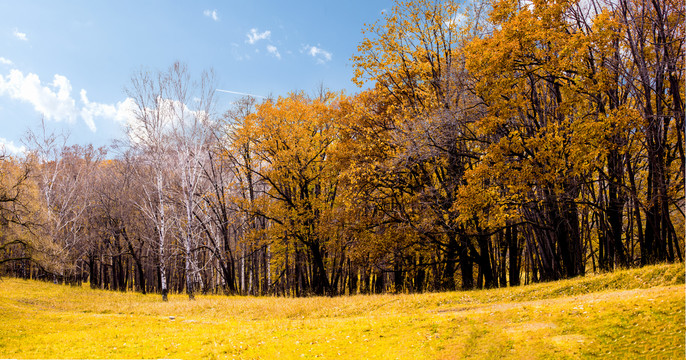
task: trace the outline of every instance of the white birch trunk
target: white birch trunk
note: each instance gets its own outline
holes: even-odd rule
[[[161,288],[163,301],[167,301],[167,295],[168,293],[166,276],[165,253],[166,222],[165,215],[165,210],[163,192],[163,183],[161,171],[157,170],[157,180],[159,212],[160,219],[159,220],[159,262],[160,274]]]

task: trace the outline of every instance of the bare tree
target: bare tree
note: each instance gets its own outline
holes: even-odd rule
[[[168,222],[166,211],[168,206],[166,200],[168,189],[168,171],[170,160],[170,145],[169,132],[171,117],[171,111],[168,100],[164,97],[169,84],[169,78],[167,74],[163,73],[152,74],[146,71],[140,71],[132,77],[130,88],[126,89],[127,95],[133,98],[136,106],[134,110],[135,122],[129,123],[127,129],[130,145],[140,157],[143,166],[134,168],[139,172],[139,180],[149,175],[152,181],[142,186],[144,195],[138,205],[141,210],[155,226],[156,239],[160,285],[163,300],[166,301],[168,296],[166,258]],[[143,173],[144,168],[149,173]]]
[[[153,181],[151,186],[142,186],[146,195],[140,206],[144,213],[155,224],[158,249],[160,278],[163,300],[167,298],[167,283],[166,252],[171,231],[175,230],[181,235],[185,262],[186,290],[190,299],[194,298],[194,280],[201,280],[197,277],[198,267],[193,260],[193,253],[196,236],[194,213],[197,203],[198,188],[202,173],[202,164],[207,156],[205,149],[210,134],[209,127],[212,112],[214,88],[214,78],[212,72],[204,72],[199,82],[193,81],[186,65],[176,62],[166,71],[153,74],[146,71],[139,72],[132,78],[131,87],[126,91],[136,102],[135,121],[128,128],[130,144],[142,159]],[[174,195],[180,195],[180,205],[183,209],[182,221],[175,222],[181,225],[176,229],[170,229],[172,217],[170,211],[176,203]]]
[[[33,157],[37,160],[37,169],[35,173],[47,214],[43,228],[49,238],[58,245],[58,253],[53,254],[55,268],[53,269],[54,281],[81,282],[80,270],[86,245],[84,219],[90,208],[90,180],[105,153],[104,149],[96,149],[89,145],[84,147],[76,145],[65,146],[69,135],[48,133],[43,122],[37,133],[29,130],[24,141]]]
[[[179,181],[179,188],[185,217],[181,229],[185,258],[186,290],[190,300],[194,299],[194,284],[199,281],[202,288],[202,279],[198,274],[199,269],[197,263],[194,259],[193,249],[197,247],[196,224],[194,216],[199,200],[197,195],[200,189],[203,171],[203,164],[208,161],[207,145],[212,133],[210,125],[213,105],[214,85],[214,77],[212,72],[203,72],[199,82],[192,81],[186,65],[177,62],[170,67],[169,74],[169,102],[172,113],[171,121],[174,146],[172,150],[175,171]]]

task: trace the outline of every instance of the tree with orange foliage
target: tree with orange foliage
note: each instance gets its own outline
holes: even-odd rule
[[[338,203],[338,171],[331,160],[330,152],[338,140],[336,121],[339,116],[336,104],[340,99],[339,95],[329,94],[320,99],[310,99],[302,94],[294,94],[288,97],[265,102],[257,106],[256,112],[246,117],[237,131],[236,146],[243,148],[249,142],[251,155],[257,165],[244,168],[264,186],[264,193],[258,195],[250,205],[250,211],[269,220],[271,224],[265,229],[272,239],[283,239],[285,244],[290,238],[305,247],[312,259],[313,268],[310,277],[310,291],[320,295],[333,293],[334,272],[330,271],[327,263],[330,259],[335,264],[337,259],[331,259],[333,239],[330,215]],[[301,267],[295,271],[305,272],[305,268]]]

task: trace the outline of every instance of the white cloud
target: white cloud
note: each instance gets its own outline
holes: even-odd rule
[[[210,18],[214,20],[215,21],[219,21],[218,13],[216,9],[212,10],[206,9],[208,10],[204,10],[203,13],[205,16]]]
[[[281,56],[277,48],[278,47],[276,47],[272,45],[267,45],[267,47],[266,48],[269,53],[273,54],[276,58],[281,59]]]
[[[126,98],[125,100],[116,104],[117,113],[114,119],[121,123],[128,123],[132,121],[135,117],[135,113],[136,105],[134,99],[130,98]]]
[[[88,99],[86,90],[82,89],[80,92],[81,101],[84,103],[84,107],[81,110],[81,116],[91,131],[96,132],[96,127],[93,118],[95,116],[106,116],[111,118],[116,115],[116,109],[114,106],[105,104],[91,103]]]
[[[81,109],[80,114],[84,121],[91,130],[95,133],[96,129],[93,118],[103,118],[113,120],[122,124],[127,124],[134,120],[135,116],[134,110],[135,108],[135,101],[131,98],[126,98],[125,100],[113,105],[94,102],[89,101],[86,90],[83,88],[80,92],[80,97],[81,101],[84,105]]]
[[[28,41],[28,39],[26,33],[19,32],[17,28],[16,27],[13,31],[13,35],[18,39],[24,41]]]
[[[183,129],[190,129],[205,121],[209,121],[209,114],[203,110],[190,108],[188,104],[167,98],[161,98],[156,101],[155,108],[141,108],[136,105],[133,99],[128,98],[123,102],[118,104],[118,112],[125,121],[127,129],[127,135],[130,141],[137,144],[144,143],[152,139],[151,135],[159,136],[145,127],[146,119],[153,117],[159,121],[159,129],[166,134]]]
[[[24,75],[20,70],[12,69],[7,77],[0,75],[0,96],[8,96],[13,99],[29,103],[34,107],[35,111],[41,113],[47,120],[66,121],[73,124],[80,117],[92,132],[96,132],[95,119],[106,119],[123,124],[128,122],[133,116],[134,103],[133,99],[129,98],[115,104],[107,104],[92,102],[88,99],[86,90],[82,89],[80,95],[82,106],[78,106],[71,94],[72,88],[70,82],[65,76],[55,74],[52,83],[45,85],[41,83],[38,75],[31,73]]]
[[[8,65],[12,65],[13,63],[12,61],[3,57],[0,57],[0,64]]]
[[[35,110],[43,115],[49,120],[74,122],[77,114],[75,102],[70,95],[72,89],[69,80],[65,77],[58,74],[54,75],[53,82],[43,87],[37,74],[30,73],[25,76],[21,71],[14,69],[6,77],[0,76],[0,95],[8,95],[13,99],[20,100],[32,104]]]
[[[5,154],[8,152],[15,155],[20,155],[25,153],[26,152],[26,148],[24,145],[20,146],[16,146],[13,141],[9,141],[4,138],[0,138],[0,154]]]
[[[331,60],[333,55],[329,52],[323,49],[316,46],[311,46],[307,45],[306,47],[305,45],[305,51],[311,56],[316,59],[316,60],[318,64],[323,64]]]
[[[251,44],[253,44],[257,42],[258,41],[268,39],[270,38],[271,32],[267,30],[259,34],[257,28],[253,28],[249,30],[251,31],[247,34],[248,39],[247,42]]]

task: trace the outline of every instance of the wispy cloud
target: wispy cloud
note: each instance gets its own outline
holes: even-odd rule
[[[315,58],[318,64],[323,64],[331,60],[333,55],[329,52],[319,47],[306,45],[305,48],[305,52],[314,58]]]
[[[12,61],[6,58],[2,57],[0,57],[0,64],[7,65],[12,65],[13,63]]]
[[[232,56],[234,60],[241,61],[250,60],[250,55],[244,51],[239,44],[235,43],[231,43],[230,46],[230,51]]]
[[[211,10],[208,9],[203,11],[204,16],[208,17],[215,21],[219,21],[219,18],[218,13],[216,9],[212,10]]]
[[[271,45],[267,45],[267,47],[266,48],[268,52],[274,55],[277,59],[281,59],[281,56],[276,46]]]
[[[265,96],[257,95],[248,93],[233,91],[221,89],[216,89],[216,91],[226,93],[237,95],[241,95],[246,96],[261,98],[266,98]]]
[[[247,41],[249,44],[253,44],[261,40],[269,39],[271,35],[271,31],[267,30],[261,33],[260,34],[256,28],[252,28],[247,35],[248,39]]]
[[[27,34],[22,32],[19,32],[17,28],[16,27],[13,31],[13,35],[18,39],[24,41],[28,41]]]

